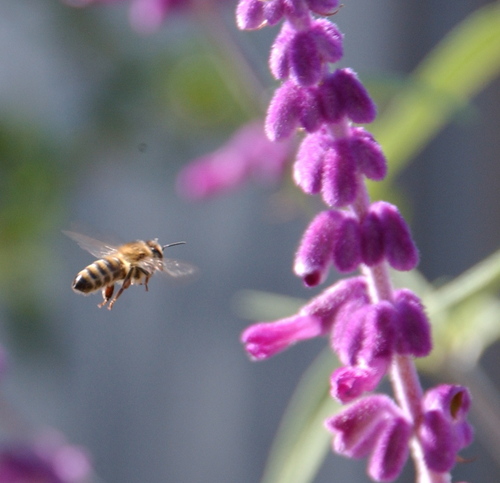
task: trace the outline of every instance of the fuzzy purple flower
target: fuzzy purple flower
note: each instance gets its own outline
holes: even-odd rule
[[[441,473],[450,471],[457,461],[456,456],[459,451],[472,442],[473,434],[472,428],[466,419],[471,403],[471,398],[467,388],[453,385],[442,385],[427,391],[422,402],[423,416],[423,421],[419,429],[419,439],[422,441],[426,463],[434,471]]]
[[[396,319],[397,323],[395,329],[399,336],[396,343],[396,350],[399,354],[408,355],[412,355],[416,357],[423,357],[429,354],[432,348],[431,333],[430,325],[423,306],[419,298],[411,291],[407,289],[402,289],[395,292],[394,297],[394,304],[396,309],[397,315]]]
[[[418,263],[418,252],[414,243],[407,225],[396,206],[383,201],[373,203],[370,207],[370,212],[374,213],[379,219],[383,227],[384,239],[384,250],[386,259],[393,268],[397,270],[406,271],[415,268]]]
[[[386,301],[382,301],[377,304],[367,304],[354,310],[347,304],[338,316],[332,333],[331,342],[332,348],[337,354],[340,360],[345,366],[334,371],[331,378],[331,392],[332,396],[342,402],[348,402],[375,388],[386,373],[395,351],[395,343],[397,339],[396,328],[396,311],[393,305]]]
[[[334,452],[353,458],[362,458],[370,455],[368,470],[371,477],[378,481],[391,481],[399,475],[407,459],[409,451],[409,441],[412,434],[412,426],[398,407],[388,396],[377,395],[363,398],[344,409],[337,415],[326,421],[326,428],[334,434],[333,444]]]
[[[335,26],[326,20],[320,19],[312,22],[308,29],[297,31],[290,23],[285,22],[271,49],[269,65],[272,73],[276,79],[284,80],[290,76],[296,85],[309,86],[317,84],[322,78],[325,62],[336,62],[342,58],[342,36]]]
[[[325,121],[333,123],[339,122],[344,116],[352,121],[358,123],[370,123],[375,119],[376,113],[376,107],[366,90],[354,72],[350,69],[337,69],[334,73],[327,75],[324,79],[320,87],[319,92],[320,103]]]
[[[305,285],[311,287],[322,283],[325,279],[328,273],[330,266],[333,262],[333,253],[334,243],[338,235],[339,227],[342,222],[343,216],[340,212],[334,211],[325,211],[316,216],[305,232],[295,258],[294,269],[295,274],[303,279]]]
[[[299,341],[325,335],[330,332],[340,310],[347,303],[354,307],[368,303],[368,296],[366,282],[361,278],[354,278],[347,280],[341,281],[326,290],[314,298],[299,311],[296,315],[272,322],[260,322],[249,327],[243,332],[241,339],[249,355],[255,360],[261,360],[266,359],[291,346]]]
[[[240,28],[253,29],[275,24],[283,18],[284,23],[272,47],[269,62],[271,73],[283,83],[275,92],[268,107],[265,124],[267,136],[273,141],[286,141],[298,130],[305,131],[293,168],[293,180],[308,195],[320,195],[329,209],[315,216],[304,233],[295,256],[294,271],[309,288],[326,281],[331,266],[345,274],[360,268],[362,275],[336,283],[314,298],[294,316],[274,322],[254,324],[243,333],[242,340],[252,359],[265,359],[301,340],[323,335],[330,335],[330,345],[342,365],[330,375],[331,395],[341,402],[352,404],[327,421],[327,427],[334,435],[333,450],[354,459],[369,456],[368,473],[375,481],[392,481],[399,475],[408,457],[412,438],[413,457],[424,482],[426,472],[446,473],[453,467],[457,452],[472,441],[472,431],[466,420],[470,399],[467,390],[457,386],[441,386],[430,391],[423,398],[412,358],[429,355],[432,345],[430,325],[419,297],[407,289],[393,290],[387,267],[402,271],[415,269],[419,257],[409,229],[398,208],[384,201],[370,202],[364,178],[379,181],[387,175],[387,162],[380,146],[368,131],[352,123],[371,123],[376,117],[376,107],[357,75],[351,69],[331,67],[342,57],[342,34],[327,19],[317,19],[313,14],[327,15],[338,7],[338,2],[326,0],[240,0],[237,10],[237,21]],[[386,396],[365,394],[376,389],[383,377],[390,372],[397,402]],[[441,481],[450,480],[445,474]]]
[[[293,169],[293,175],[295,183],[307,194],[318,194],[322,189],[323,165],[325,153],[332,143],[330,136],[323,129],[314,133],[307,135],[303,140],[298,150]]]

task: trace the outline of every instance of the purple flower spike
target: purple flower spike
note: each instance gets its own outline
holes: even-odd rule
[[[407,271],[415,268],[418,263],[418,253],[407,224],[395,205],[382,201],[371,204],[370,210],[378,216],[381,221],[384,232],[385,256],[390,265],[396,270]]]
[[[304,340],[316,337],[322,334],[322,327],[321,320],[313,316],[303,315],[298,315],[272,322],[261,322],[248,327],[241,336],[241,340],[244,345],[246,350],[252,359],[257,361],[266,359],[286,349],[300,340]]]
[[[451,470],[457,461],[457,452],[472,442],[473,434],[472,428],[466,419],[471,403],[470,395],[467,389],[457,385],[441,385],[426,392],[422,404],[424,419],[419,431],[419,438],[423,445],[426,462],[430,468],[437,472],[446,472]]]
[[[252,30],[260,28],[264,25],[265,21],[264,10],[264,3],[260,0],[240,0],[236,10],[236,20],[238,28],[242,30]]]
[[[351,149],[353,153],[353,157],[357,160],[358,166],[361,172],[368,178],[377,181],[384,179],[387,173],[387,162],[380,146],[373,138],[370,133],[359,127],[352,130],[351,145]]]
[[[303,140],[299,148],[293,168],[293,177],[296,184],[307,194],[316,194],[321,191],[322,183],[323,159],[327,148],[330,141],[328,135],[321,131],[307,135]]]
[[[410,423],[402,417],[396,417],[389,421],[378,439],[374,450],[370,458],[368,469],[368,473],[375,481],[384,482],[392,481],[398,477],[402,470],[408,458],[409,450],[409,442],[412,435],[412,427]]]
[[[423,357],[429,354],[432,348],[431,331],[430,325],[422,304],[419,298],[411,291],[407,289],[402,289],[395,292],[394,297],[394,304],[397,314],[395,318],[396,324],[396,332],[399,336],[396,345],[396,351],[401,354],[410,354],[416,357]]]
[[[360,229],[358,221],[354,216],[344,212],[343,219],[338,223],[333,246],[333,263],[337,270],[342,273],[347,273],[356,269],[361,264],[361,240]]]
[[[353,202],[356,197],[358,189],[358,182],[356,168],[356,160],[352,157],[352,153],[349,148],[349,142],[346,138],[336,141],[334,147],[330,148],[325,154],[324,159],[324,165],[322,183],[322,193],[325,203],[332,207],[340,208]]]
[[[342,221],[342,216],[339,212],[333,211],[325,211],[317,215],[310,224],[304,234],[295,258],[294,269],[295,274],[303,279],[305,285],[310,287],[315,286],[323,282],[327,275],[332,259],[333,242],[338,224]]]
[[[401,412],[391,399],[384,395],[376,395],[363,398],[357,401],[336,415],[325,422],[326,428],[334,434],[333,447],[334,451],[348,457],[361,458],[365,457],[372,452],[382,429],[386,426],[388,421],[395,416],[400,416]]]
[[[300,88],[289,80],[281,85],[276,91],[270,103],[267,113],[265,124],[266,133],[271,141],[278,141],[283,140],[291,136],[299,124],[302,109],[301,100],[302,95]]]
[[[363,85],[359,80],[357,76],[352,69],[347,68],[345,69],[338,69],[333,75],[335,89],[338,93],[344,113],[355,123],[372,123],[376,116],[376,107]]]

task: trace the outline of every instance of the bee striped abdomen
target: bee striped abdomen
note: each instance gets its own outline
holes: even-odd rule
[[[85,293],[90,293],[116,281],[123,279],[125,276],[125,269],[120,259],[116,257],[107,257],[96,261],[78,273],[73,283],[73,290]]]

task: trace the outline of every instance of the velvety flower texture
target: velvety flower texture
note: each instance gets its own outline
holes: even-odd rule
[[[469,392],[463,387],[441,385],[422,394],[412,359],[428,355],[432,348],[430,325],[419,297],[408,289],[393,290],[387,269],[412,270],[418,263],[418,253],[407,224],[396,206],[384,201],[370,202],[364,178],[379,181],[387,175],[387,165],[382,149],[367,129],[353,124],[373,122],[377,109],[357,75],[351,69],[333,67],[343,56],[342,33],[324,17],[336,12],[338,1],[328,0],[239,0],[236,14],[238,27],[252,30],[284,21],[270,52],[269,67],[274,77],[282,82],[271,98],[265,121],[265,130],[270,140],[284,142],[299,130],[304,133],[293,166],[293,180],[307,195],[320,196],[327,207],[315,216],[306,228],[295,255],[294,272],[308,288],[326,282],[331,267],[344,274],[359,269],[362,275],[336,282],[311,300],[294,315],[274,322],[260,322],[247,328],[240,338],[253,360],[264,360],[300,341],[326,335],[342,366],[331,373],[331,396],[350,405],[325,423],[332,435],[334,451],[352,458],[368,457],[368,473],[375,481],[391,481],[398,477],[409,455],[411,438],[418,449],[414,455],[421,481],[450,482],[448,473],[455,464],[457,453],[472,441],[472,430],[466,419],[470,404]],[[383,395],[368,395],[390,371],[397,401]]]

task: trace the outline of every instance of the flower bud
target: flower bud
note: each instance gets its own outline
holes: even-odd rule
[[[357,219],[352,215],[343,212],[343,218],[338,222],[333,245],[333,263],[339,272],[346,273],[353,271],[361,264],[361,240],[359,224]]]
[[[372,391],[379,383],[384,374],[378,371],[368,367],[348,366],[336,369],[331,376],[331,388],[330,395],[342,403],[347,403],[357,398],[366,392]]]
[[[320,102],[324,118],[329,122],[339,122],[341,118],[345,116],[355,123],[368,123],[373,121],[376,116],[376,108],[368,93],[352,69],[337,69],[334,73],[330,74],[324,79],[319,92]]]
[[[372,452],[374,448],[381,431],[393,417],[401,415],[401,411],[389,397],[384,395],[374,395],[360,399],[349,406],[343,409],[336,415],[328,419],[325,423],[327,429],[334,434],[333,445],[334,451],[345,456],[356,458],[361,458],[366,456]]]
[[[307,194],[316,194],[320,192],[322,184],[323,161],[326,150],[331,142],[328,136],[322,130],[305,136],[301,143],[297,153],[296,160],[293,167],[293,177],[296,184]]]
[[[405,271],[413,269],[418,263],[418,252],[414,243],[407,225],[396,206],[383,201],[379,201],[372,204],[369,210],[378,216],[382,224],[384,236],[384,244],[385,256],[390,265],[396,270]]]
[[[287,81],[282,84],[275,92],[268,109],[265,124],[266,133],[271,141],[279,141],[287,138],[291,136],[299,125],[302,108],[301,101],[301,90],[292,81]]]
[[[357,161],[358,169],[368,178],[377,181],[384,179],[387,173],[387,162],[380,146],[368,132],[361,127],[352,129],[352,135],[350,139],[350,147],[353,156]]]
[[[290,74],[295,83],[302,86],[310,86],[319,82],[323,73],[323,60],[318,48],[314,32],[315,31],[309,30],[298,31],[290,43],[289,48],[289,52]]]
[[[295,257],[294,270],[295,274],[303,279],[305,285],[310,287],[315,286],[323,282],[327,275],[332,260],[332,256],[334,239],[337,227],[342,219],[342,215],[335,211],[325,211],[320,213],[315,217],[306,230],[302,238],[299,248]]]
[[[365,88],[352,69],[346,68],[344,69],[339,69],[333,74],[334,78],[334,84],[335,88],[338,93],[344,113],[350,120],[356,123],[370,123],[376,118],[376,107]]]
[[[409,452],[409,442],[412,435],[412,426],[404,417],[396,417],[388,421],[378,439],[368,465],[368,474],[376,481],[387,482],[395,480],[400,474],[408,458]]]
[[[322,182],[322,193],[325,203],[330,206],[339,208],[347,205],[353,202],[356,197],[358,189],[358,184],[356,162],[351,153],[348,146],[348,140],[344,139],[340,139],[334,143],[332,147],[325,152]]]
[[[432,348],[431,331],[430,324],[424,310],[424,308],[419,298],[414,293],[407,289],[402,289],[394,292],[394,304],[396,311],[395,324],[398,337],[396,344],[396,351],[400,354],[410,354],[416,357],[423,357],[429,354]]]
[[[285,22],[282,27],[271,48],[269,60],[269,65],[271,72],[276,79],[284,79],[288,78],[290,65],[289,58],[289,46],[294,36],[295,32],[288,22]],[[262,0],[256,0],[263,4]]]
[[[369,211],[360,222],[361,250],[362,259],[364,264],[371,267],[380,263],[384,258],[385,249],[383,227],[379,217],[371,211]]]
[[[435,472],[447,472],[451,470],[457,461],[457,452],[472,442],[473,434],[472,428],[466,419],[470,408],[471,402],[470,394],[466,388],[456,385],[447,385],[443,384],[427,391],[422,401],[423,421],[419,429],[418,436],[422,444],[427,465]]]
[[[297,315],[273,322],[261,322],[250,326],[242,333],[241,342],[245,345],[245,349],[253,360],[264,360],[284,350],[299,341],[309,339],[321,335],[322,329],[321,320],[313,316],[301,315]]]
[[[305,87],[301,89],[300,106],[300,114],[299,118],[300,124],[308,133],[316,132],[323,124],[323,119],[318,100],[316,87],[311,87],[307,88]]]
[[[262,27],[265,21],[264,10],[264,3],[260,0],[240,0],[237,6],[236,13],[236,20],[238,28],[242,30],[252,30]]]

